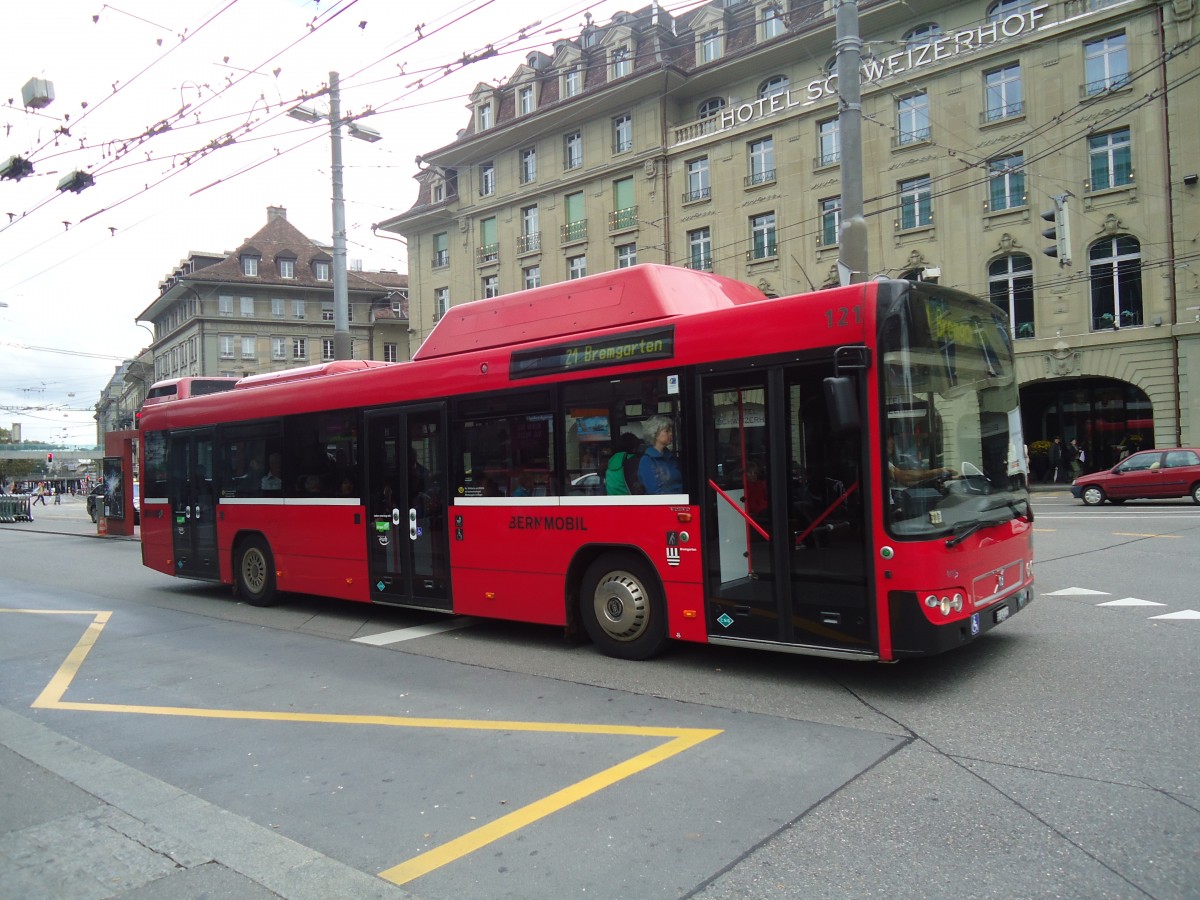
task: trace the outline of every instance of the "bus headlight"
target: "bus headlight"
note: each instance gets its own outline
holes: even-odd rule
[[[964,605],[964,598],[962,592],[956,592],[952,595],[939,596],[935,594],[929,594],[924,599],[925,605],[930,608],[939,610],[943,616],[948,616],[952,613],[961,612]]]

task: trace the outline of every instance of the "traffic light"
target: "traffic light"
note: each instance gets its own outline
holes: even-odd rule
[[[1067,198],[1072,196],[1069,192],[1052,197],[1055,206],[1053,210],[1049,210],[1041,213],[1041,219],[1053,223],[1052,227],[1043,229],[1041,233],[1043,237],[1053,240],[1054,245],[1043,248],[1043,253],[1059,260],[1060,266],[1070,266],[1072,262],[1070,252],[1070,236]]]
[[[53,461],[53,453],[48,451],[46,459],[47,464],[51,464]]]

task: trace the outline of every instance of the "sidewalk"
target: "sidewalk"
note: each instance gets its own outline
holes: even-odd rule
[[[31,508],[33,522],[0,523],[0,529],[34,532],[64,534],[96,537],[108,540],[140,540],[140,527],[135,526],[133,535],[100,534],[98,525],[92,522],[86,508],[86,494],[62,495],[61,503],[55,504],[52,499],[47,499],[45,505],[38,503]]]

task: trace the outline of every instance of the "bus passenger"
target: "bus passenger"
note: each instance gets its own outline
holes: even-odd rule
[[[261,478],[261,488],[265,491],[282,491],[282,455],[278,452],[274,452],[269,455],[268,460],[268,473]]]
[[[650,444],[643,453],[638,468],[639,478],[647,494],[667,494],[683,492],[682,475],[677,456],[669,447],[673,440],[674,431],[672,421],[665,416],[655,415],[645,422],[645,433]]]

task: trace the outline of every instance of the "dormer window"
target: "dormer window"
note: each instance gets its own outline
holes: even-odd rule
[[[493,113],[493,109],[490,101],[488,101],[478,107],[477,116],[479,130],[484,131],[489,129],[494,125]]]
[[[784,34],[786,30],[786,25],[781,8],[773,3],[763,9],[761,13],[761,25],[760,40],[766,41]]]
[[[564,99],[576,96],[582,92],[583,81],[582,72],[578,66],[573,66],[564,72],[562,79],[562,95]]]
[[[242,269],[242,275],[250,277],[254,277],[258,275],[260,257],[256,255],[246,254],[241,257]]]
[[[628,46],[617,46],[611,51],[610,58],[610,77],[614,80],[629,75],[632,71],[632,58]]]
[[[528,115],[534,112],[535,105],[534,88],[531,86],[525,86],[518,89],[517,99],[518,113],[521,115]]]
[[[285,279],[291,279],[295,277],[294,270],[295,264],[295,260],[291,258],[283,258],[277,260],[279,269],[279,277]]]
[[[318,281],[330,281],[330,265],[328,261],[313,261],[313,270],[314,278]]]
[[[713,62],[720,58],[722,54],[722,36],[719,28],[713,27],[704,32],[700,35],[697,49],[698,53],[697,63],[701,65]]]

